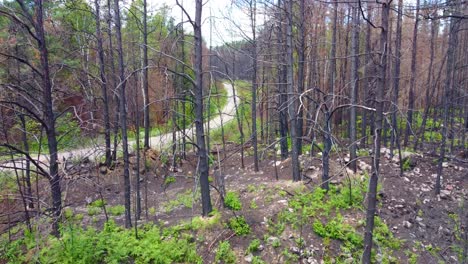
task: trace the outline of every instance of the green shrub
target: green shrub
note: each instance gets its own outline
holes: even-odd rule
[[[49,237],[44,237],[26,232],[24,237],[11,243],[4,244],[4,239],[0,240],[0,262],[5,261],[9,263],[126,263],[202,263],[201,257],[197,255],[195,245],[191,236],[172,231],[171,236],[162,236],[159,227],[152,225],[148,225],[138,231],[139,238],[137,240],[133,229],[126,229],[118,227],[113,221],[109,221],[100,232],[93,228],[84,229],[79,226],[69,225],[61,228],[61,238]]]
[[[117,205],[115,206],[111,206],[107,208],[107,210],[110,214],[114,216],[118,216],[123,215],[125,211],[125,207],[122,205]]]
[[[230,229],[234,231],[236,235],[246,235],[250,233],[251,231],[250,227],[243,216],[239,216],[237,217],[233,217],[229,219],[228,224],[227,224]]]
[[[247,249],[247,253],[252,253],[258,251],[259,248],[261,243],[259,239],[255,239],[251,241]]]
[[[219,245],[216,251],[215,262],[215,263],[219,263],[232,264],[236,263],[236,256],[234,252],[231,248],[230,244],[228,241],[224,241],[219,244]]]
[[[242,209],[242,204],[240,200],[239,195],[235,192],[230,192],[232,191],[228,192],[227,191],[224,201],[225,206],[230,209],[236,211],[238,211]]]

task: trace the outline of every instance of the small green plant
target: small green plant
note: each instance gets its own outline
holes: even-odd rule
[[[246,251],[247,255],[248,253],[252,253],[258,251],[261,243],[259,239],[255,239],[251,241],[247,249],[247,253]]]
[[[259,256],[255,256],[252,258],[252,262],[250,263],[255,264],[266,264],[266,262],[262,260]]]
[[[87,210],[88,210],[88,215],[90,216],[94,216],[100,213],[101,209],[97,207],[90,206]]]
[[[232,264],[236,263],[236,256],[234,252],[231,248],[231,246],[229,242],[228,241],[224,241],[219,244],[219,245],[216,251],[215,259],[215,263],[219,263]]]
[[[72,219],[73,215],[73,210],[70,208],[66,208],[65,210],[64,208],[63,214],[66,220],[67,219],[69,220]]]
[[[113,216],[118,216],[123,215],[125,211],[125,207],[122,205],[118,205],[114,206],[111,206],[107,208],[108,212]]]
[[[235,192],[230,191],[226,193],[226,195],[224,201],[225,206],[230,209],[236,211],[238,211],[242,209],[242,204],[240,200],[239,195]]]
[[[253,209],[257,209],[258,207],[257,202],[256,204],[255,200],[252,200],[250,204],[250,208]]]
[[[148,209],[149,214],[154,215],[156,214],[156,209],[153,207],[152,207]]]
[[[405,159],[403,161],[402,167],[404,172],[405,171],[409,171],[411,168],[411,163],[409,158]]]
[[[235,234],[240,236],[249,234],[251,231],[250,227],[243,216],[239,216],[237,217],[233,217],[229,219],[227,224],[229,228],[235,232]]]
[[[94,201],[89,204],[88,206],[94,207],[101,208],[105,206],[107,204],[105,200],[102,199],[98,199]]]
[[[164,184],[167,186],[171,184],[176,182],[176,178],[173,176],[167,176],[164,181]]]
[[[250,183],[247,187],[247,191],[250,193],[253,193],[257,191],[257,187],[255,185],[251,184]]]

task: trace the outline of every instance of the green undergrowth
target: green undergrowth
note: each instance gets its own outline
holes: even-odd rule
[[[138,231],[138,238],[136,237],[134,229],[125,229],[116,225],[113,221],[108,221],[100,231],[90,227],[85,229],[72,224],[61,227],[61,239],[50,236],[42,237],[35,232],[31,233],[26,231],[24,237],[9,243],[7,238],[2,237],[0,248],[0,262],[5,261],[9,263],[202,263],[202,259],[196,252],[196,247],[192,235],[172,229],[163,229],[155,225],[146,225]]]
[[[274,236],[280,236],[288,227],[298,231],[308,229],[321,238],[324,245],[324,262],[329,264],[332,258],[339,263],[352,258],[356,260],[360,259],[362,255],[364,246],[363,237],[365,222],[365,210],[363,205],[368,181],[367,176],[362,180],[345,181],[339,186],[331,185],[328,192],[320,188],[316,188],[310,192],[296,191],[295,195],[289,201],[289,208],[284,209],[279,213],[274,221],[270,219],[268,222],[268,234]],[[379,252],[373,252],[374,261],[385,263],[392,260],[394,251],[400,249],[402,241],[395,238],[392,233],[382,219],[376,216],[373,236],[375,247],[379,249]],[[339,252],[333,251],[326,246],[333,242],[339,244]],[[300,237],[297,241],[297,246],[302,247],[304,242]]]

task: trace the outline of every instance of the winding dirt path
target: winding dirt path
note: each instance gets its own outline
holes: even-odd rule
[[[227,93],[227,103],[221,111],[221,114],[218,114],[209,121],[210,125],[210,130],[214,130],[220,128],[222,124],[224,124],[235,118],[234,88],[232,84],[224,82],[223,85]],[[59,161],[72,160],[76,161],[86,159],[95,160],[105,155],[105,147],[101,144],[95,144],[94,146],[59,152],[58,157]],[[170,132],[155,136],[150,138],[150,146],[152,149],[161,150],[171,145],[173,136],[172,132]],[[26,167],[26,163],[24,159],[18,159],[14,161],[5,162],[0,165],[0,171],[12,170],[14,168],[22,169]],[[193,124],[191,127],[176,133],[177,138],[180,139],[183,135],[187,136],[187,141],[191,141],[192,136],[195,132],[195,128]],[[45,154],[38,156],[38,162],[47,168],[49,163],[49,156]],[[137,142],[133,140],[128,142],[130,151]],[[207,129],[207,121],[205,124],[205,129]]]

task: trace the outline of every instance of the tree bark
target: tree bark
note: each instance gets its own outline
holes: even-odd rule
[[[107,89],[107,82],[105,72],[105,66],[103,44],[103,40],[101,31],[100,8],[99,0],[95,0],[95,12],[96,34],[98,54],[100,78],[101,93],[103,104],[104,131],[105,145],[105,162],[106,166],[110,166],[112,161],[111,156],[111,143],[110,126],[109,107]]]
[[[123,153],[124,169],[123,173],[124,185],[124,190],[125,222],[125,227],[129,229],[132,225],[131,218],[131,196],[130,183],[129,160],[128,140],[127,133],[127,129],[126,92],[125,88],[126,88],[125,68],[123,56],[123,47],[121,29],[121,20],[120,15],[119,0],[114,0],[114,6],[115,24],[117,43],[118,52],[119,74],[120,80],[119,84],[120,104],[120,121],[122,136],[122,145]]]
[[[194,89],[195,101],[195,121],[197,145],[197,150],[199,161],[198,172],[200,176],[200,180],[202,204],[202,215],[207,216],[212,212],[212,205],[210,195],[210,190],[208,178],[209,174],[208,159],[206,147],[205,136],[203,122],[203,89],[202,54],[201,18],[202,14],[202,0],[196,0],[195,21],[192,21],[194,31],[195,53],[195,85]]]
[[[382,3],[380,45],[381,57],[380,74],[378,81],[376,95],[376,117],[374,123],[374,138],[372,172],[370,179],[367,200],[366,223],[364,241],[364,251],[362,261],[363,264],[371,264],[371,254],[373,242],[374,217],[376,212],[377,194],[377,187],[379,175],[380,151],[382,128],[384,97],[384,92],[386,85],[387,59],[388,49],[387,51],[388,29],[388,21],[389,17],[391,0],[390,1]]]
[[[61,198],[62,198],[60,183],[60,177],[58,169],[58,144],[56,136],[56,125],[55,116],[53,111],[52,88],[52,84],[50,76],[49,59],[48,51],[45,34],[43,16],[43,0],[35,0],[35,9],[36,21],[34,25],[36,32],[36,38],[40,55],[40,62],[42,70],[42,84],[43,108],[46,134],[48,142],[49,154],[50,161],[49,164],[49,183],[51,188],[52,200],[52,213],[53,217],[52,228],[52,234],[57,237],[60,237],[59,226],[62,204]]]
[[[442,140],[440,148],[440,154],[438,162],[436,182],[435,185],[435,194],[440,194],[441,186],[441,179],[443,172],[443,163],[445,158],[448,127],[448,118],[449,106],[448,97],[452,88],[454,79],[455,65],[455,51],[457,47],[458,41],[458,33],[460,26],[460,19],[452,17],[450,20],[448,47],[447,54],[447,58],[446,75],[445,84],[443,85],[442,104],[443,110],[442,119],[443,123],[442,128]]]
[[[418,35],[419,15],[419,5],[420,1],[418,0],[416,2],[416,9],[415,22],[413,32],[412,54],[411,57],[411,73],[410,86],[408,98],[408,106],[407,119],[405,135],[404,140],[404,144],[403,142],[404,147],[407,147],[409,139],[410,134],[412,134],[413,117],[414,107],[414,103],[415,97],[414,92],[416,80],[416,63],[417,63],[416,59]]]
[[[395,45],[395,63],[393,81],[393,93],[392,108],[391,106],[392,112],[392,130],[390,148],[390,155],[393,159],[394,152],[395,142],[397,140],[398,126],[397,121],[398,103],[399,95],[401,60],[401,55],[402,33],[402,28],[403,6],[403,0],[398,0],[398,13],[396,34]]]
[[[288,96],[288,108],[290,124],[291,150],[292,149],[291,153],[292,171],[293,181],[297,181],[301,180],[300,171],[299,159],[298,158],[299,155],[297,139],[297,117],[296,113],[297,109],[297,94],[294,88],[293,70],[294,65],[292,35],[293,13],[292,15],[293,0],[287,0],[287,4],[286,9],[288,20],[286,31],[287,62],[287,74]]]
[[[352,6],[352,17],[353,23],[352,40],[351,47],[352,51],[351,66],[351,99],[350,120],[350,139],[351,143],[350,148],[350,166],[353,171],[356,172],[356,136],[356,107],[353,106],[357,104],[357,96],[359,77],[358,71],[359,63],[359,11],[357,6]]]

